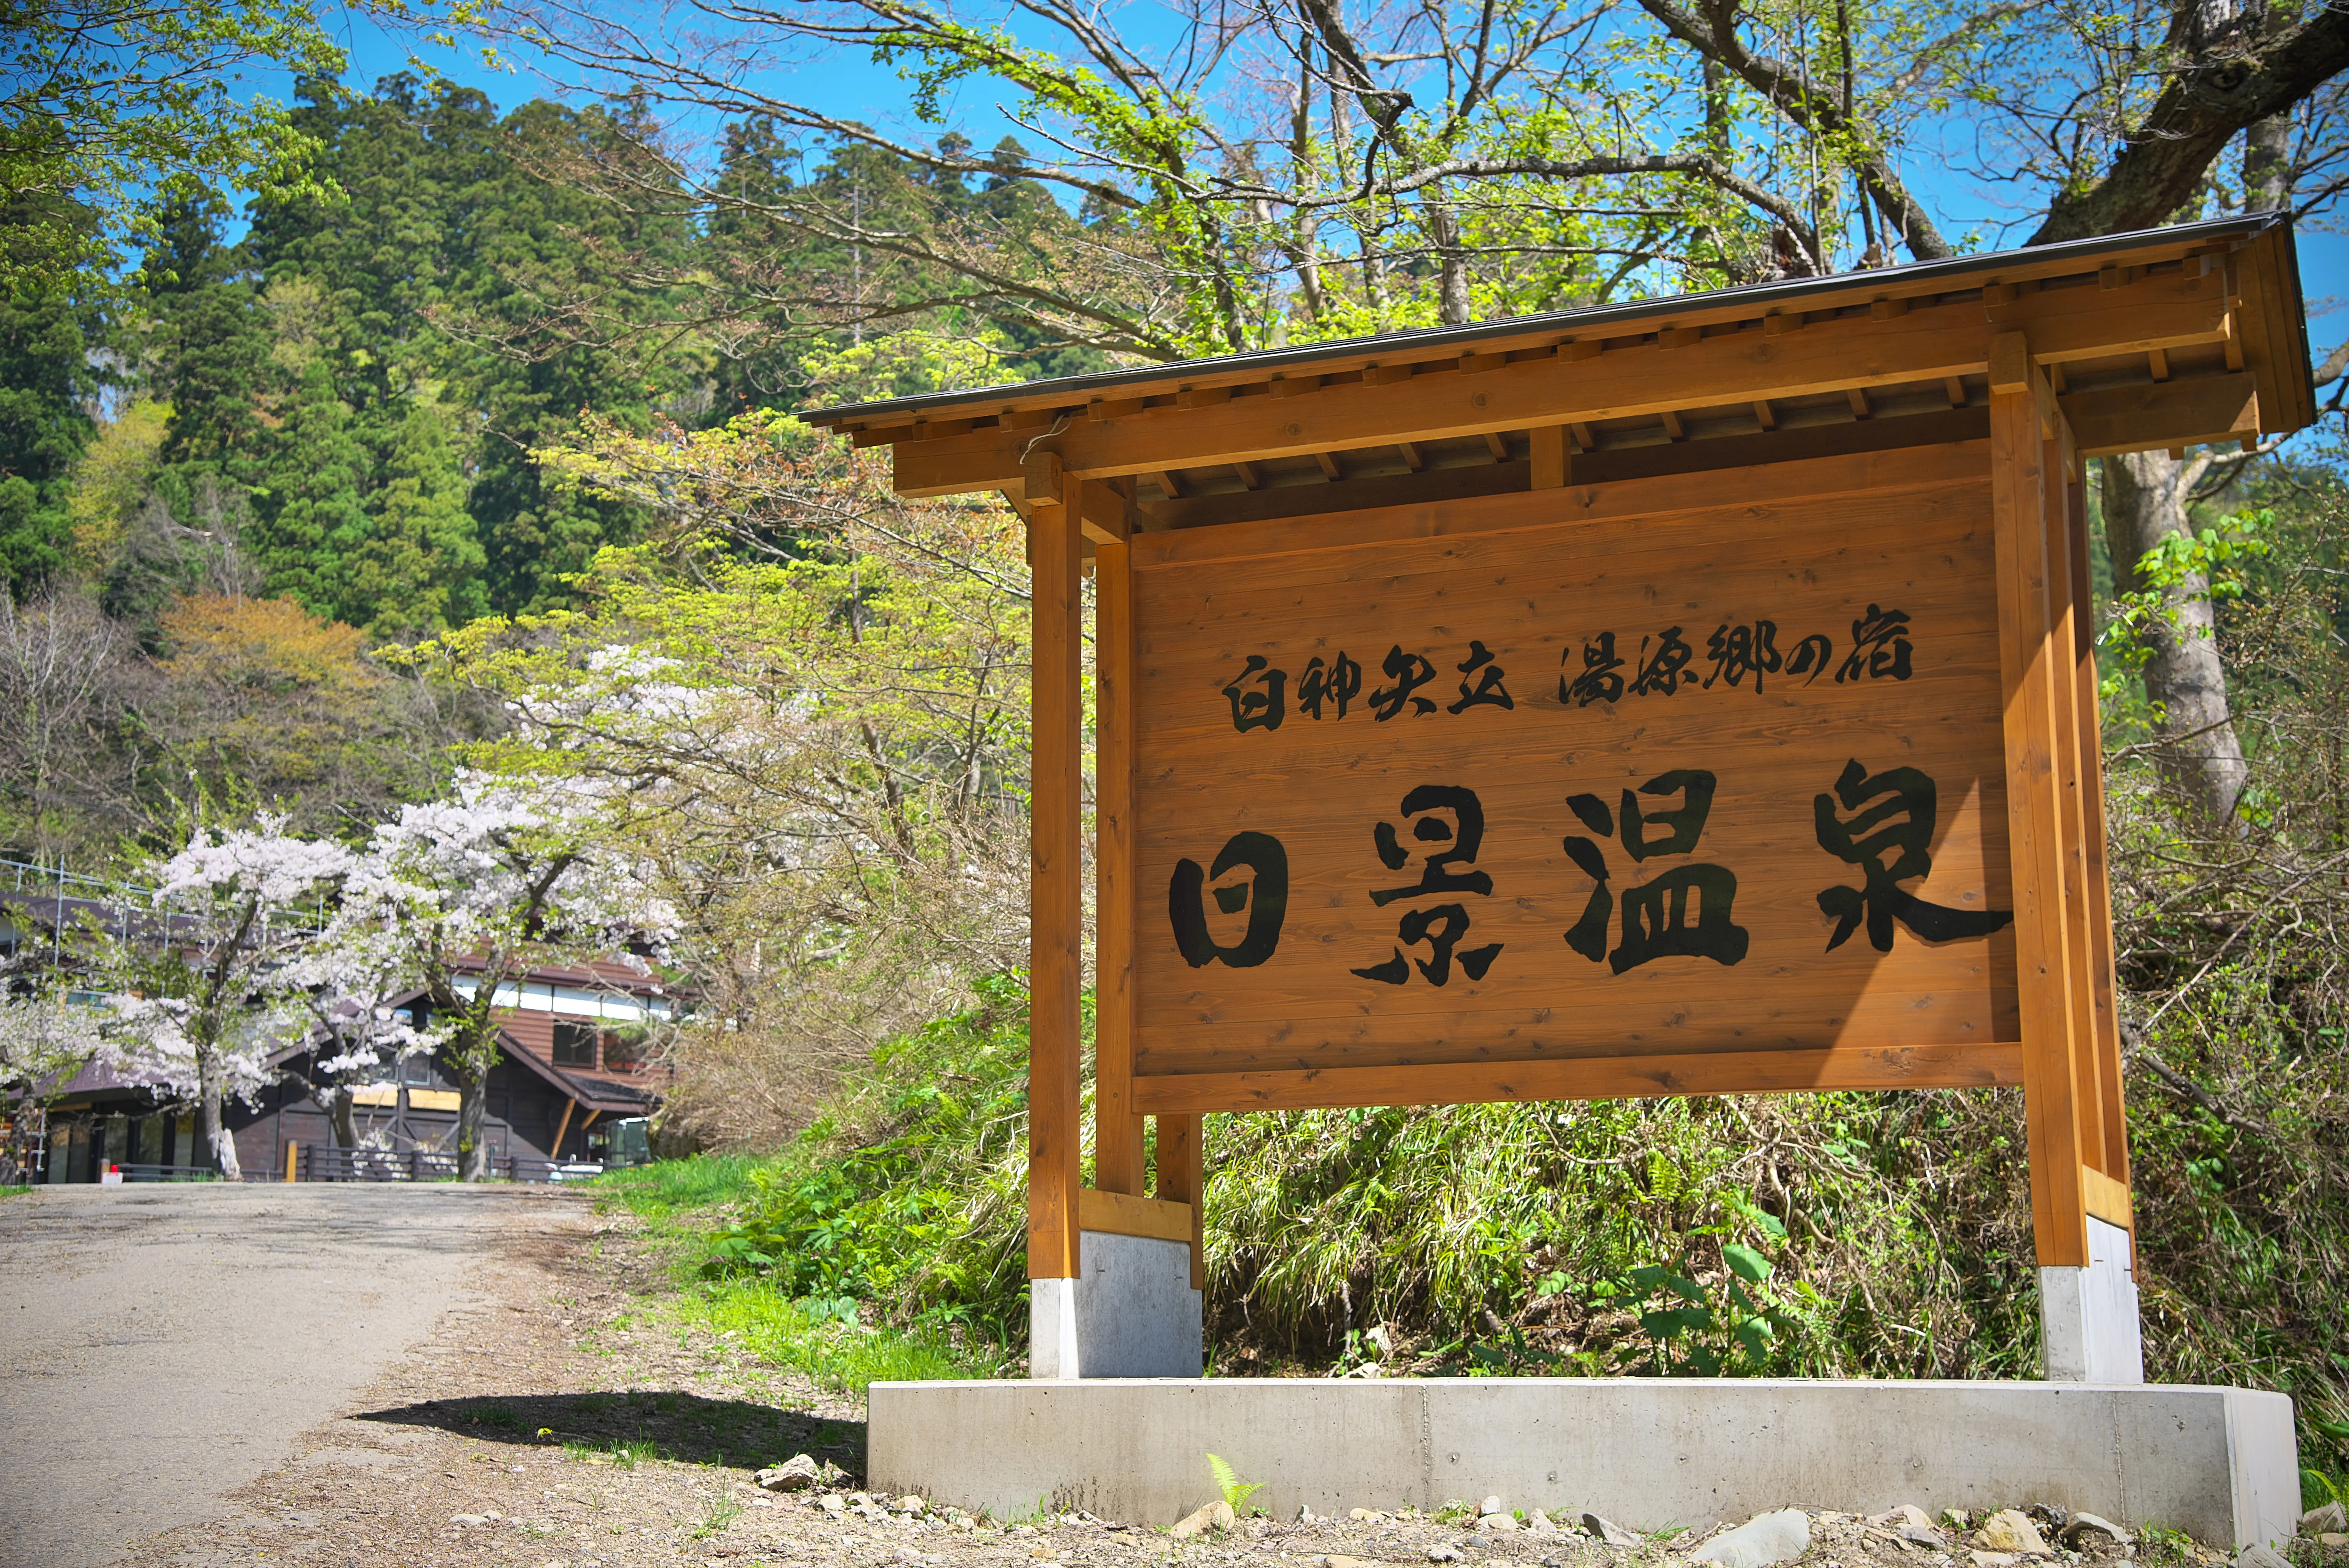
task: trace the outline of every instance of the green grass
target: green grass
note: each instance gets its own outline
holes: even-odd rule
[[[720,1493],[709,1499],[706,1503],[701,1520],[690,1532],[690,1538],[697,1540],[706,1539],[729,1530],[744,1511],[742,1504],[730,1494]]]
[[[666,1303],[666,1315],[678,1329],[734,1336],[739,1346],[774,1367],[804,1375],[823,1388],[861,1397],[872,1381],[956,1379],[1000,1376],[1007,1367],[998,1345],[933,1322],[898,1327],[861,1323],[854,1298],[836,1293],[822,1295],[798,1295],[761,1272],[705,1270],[712,1236],[739,1219],[743,1209],[772,1190],[775,1171],[791,1164],[790,1156],[698,1155],[609,1173],[595,1183],[605,1199],[647,1221],[655,1237],[670,1248],[680,1291]]]
[[[687,1293],[680,1303],[684,1315],[716,1334],[738,1334],[741,1346],[772,1364],[803,1373],[822,1387],[862,1396],[874,1381],[947,1380],[1003,1376],[1007,1370],[1000,1350],[984,1341],[967,1337],[960,1346],[947,1329],[926,1326],[905,1329],[857,1323],[838,1303],[790,1296],[758,1279],[739,1279],[701,1284]]]
[[[772,1161],[744,1155],[698,1154],[685,1159],[657,1161],[652,1164],[609,1172],[595,1180],[594,1190],[607,1194],[637,1215],[651,1221],[697,1219],[706,1224],[710,1212],[755,1196],[754,1174]]]

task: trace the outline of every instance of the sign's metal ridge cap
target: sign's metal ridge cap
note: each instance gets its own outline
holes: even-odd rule
[[[2289,214],[2272,211],[1852,273],[1777,281],[1449,326],[1400,329],[1384,334],[1136,366],[1126,369],[813,408],[798,417],[814,424],[930,411],[1014,397],[1073,399],[1080,395],[1193,375],[1226,373],[1237,369],[1284,369],[1386,349],[1419,351],[1557,329],[1599,325],[1736,304],[1761,306],[1829,294],[1895,288],[1994,272],[2004,266],[2088,260],[2131,249],[2234,237],[2251,238],[2277,225],[2291,232]]]

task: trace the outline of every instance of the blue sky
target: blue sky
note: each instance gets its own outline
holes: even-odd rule
[[[876,64],[862,51],[842,50],[792,68],[774,70],[760,85],[775,96],[867,122],[914,140],[930,140],[944,128],[916,124],[908,106],[908,88],[891,67]],[[2303,225],[2297,242],[2313,352],[2320,358],[2349,332],[2349,313],[2340,309],[2343,281],[2349,280],[2349,236]],[[485,64],[476,47],[422,46],[423,57],[450,78],[484,91],[502,110],[574,83],[542,74],[549,62],[529,55],[512,55],[502,69]],[[1973,189],[1948,164],[1920,158],[1905,172],[1948,232],[1954,235],[1974,226],[1992,235],[2001,212],[1992,196]],[[411,37],[390,34],[367,17],[344,11],[331,26],[351,57],[346,84],[365,91],[380,77],[406,68],[418,46]],[[981,147],[1020,133],[984,87],[967,86],[947,100],[951,125]],[[1129,9],[1119,19],[1130,28],[1147,26],[1147,14]],[[254,86],[283,97],[291,82],[260,79]]]

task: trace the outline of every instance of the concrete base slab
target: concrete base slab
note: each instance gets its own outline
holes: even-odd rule
[[[1498,1493],[1511,1508],[1595,1511],[1640,1531],[1737,1522],[1789,1504],[1874,1512],[1910,1502],[1931,1511],[2050,1503],[2134,1525],[2161,1524],[2228,1547],[2289,1539],[2301,1501],[2291,1399],[2280,1394],[2205,1386],[1671,1379],[1200,1379],[874,1383],[871,1390],[867,1484],[1009,1517],[1046,1505],[1165,1525],[1215,1495],[1206,1454],[1226,1458],[1243,1480],[1264,1484],[1254,1503],[1276,1516],[1411,1504],[1426,1509]]]

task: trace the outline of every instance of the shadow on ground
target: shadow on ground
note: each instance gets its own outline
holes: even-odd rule
[[[524,1446],[563,1446],[614,1455],[626,1462],[653,1458],[745,1468],[764,1467],[802,1452],[830,1461],[857,1478],[864,1471],[866,1424],[740,1400],[712,1399],[683,1392],[650,1390],[552,1395],[488,1395],[434,1400],[359,1413],[354,1419],[401,1426],[429,1428],[470,1438]]]

